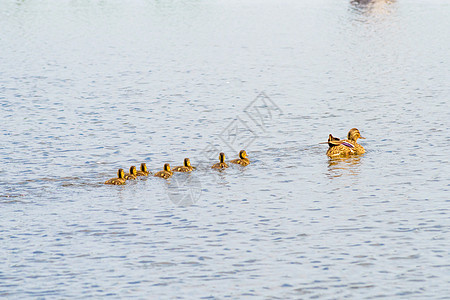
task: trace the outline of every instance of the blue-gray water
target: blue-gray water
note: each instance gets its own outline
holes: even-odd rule
[[[450,180],[448,148],[450,124],[449,96],[450,4],[445,0],[374,1],[362,4],[341,0],[298,1],[0,1],[0,173],[0,295],[9,298],[99,298],[192,299],[196,298],[311,299],[374,298],[399,299],[450,299],[449,224]],[[153,177],[121,187],[102,185],[120,169],[146,162],[151,171],[160,170],[165,161],[178,166],[186,156],[200,168],[191,175],[179,174],[167,182]],[[367,138],[360,141],[367,151],[362,157],[332,162],[325,156],[328,133],[342,137],[354,126]],[[222,150],[231,160],[243,146],[253,163],[245,168],[233,167],[219,174],[207,168]],[[274,110],[253,109],[262,99]],[[236,127],[243,129],[236,137],[231,134]]]

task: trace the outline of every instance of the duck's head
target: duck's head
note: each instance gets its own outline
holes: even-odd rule
[[[353,128],[349,131],[348,136],[348,140],[350,140],[356,142],[358,138],[365,139],[365,138],[361,136],[359,130],[357,128]]]
[[[171,172],[171,169],[169,163],[165,163],[167,164],[164,164],[164,171],[169,172]]]
[[[125,176],[125,173],[123,169],[121,167],[118,171],[118,178],[122,178],[122,180]]]
[[[239,153],[239,157],[242,159],[243,159],[247,158],[247,154],[245,150],[241,150]]]
[[[189,158],[185,158],[184,161],[184,166],[186,167],[190,167],[191,166],[190,159]]]
[[[130,169],[130,174],[135,175],[137,175],[137,171],[135,166],[131,166]]]
[[[225,161],[225,155],[222,151],[219,155],[219,157],[220,163],[224,163]]]
[[[141,171],[143,172],[147,172],[147,170],[146,163],[141,163],[140,168]]]

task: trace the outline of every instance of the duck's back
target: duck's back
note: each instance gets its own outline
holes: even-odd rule
[[[354,152],[351,154],[355,154],[357,155],[366,153],[364,147],[357,143],[356,141],[352,140],[346,140],[348,139],[344,140],[344,141],[354,146],[350,149]]]
[[[356,143],[354,144],[355,148],[354,147],[355,154],[364,154],[365,152],[365,151],[364,147]]]
[[[350,147],[343,145],[338,145],[329,148],[326,154],[330,157],[341,156],[348,156],[354,154],[354,151]]]

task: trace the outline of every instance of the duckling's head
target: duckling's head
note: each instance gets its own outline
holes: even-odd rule
[[[130,169],[130,174],[135,175],[137,175],[137,171],[135,166],[131,166]]]
[[[224,163],[225,161],[225,155],[223,152],[219,154],[219,157],[220,163]]]
[[[123,169],[121,167],[118,171],[118,178],[122,178],[122,180],[125,176],[125,173]]]
[[[147,172],[147,170],[146,163],[141,163],[140,168],[141,171],[143,172]]]
[[[353,128],[349,131],[348,135],[348,139],[352,141],[356,142],[358,138],[365,139],[365,138],[361,136],[359,130],[357,128]]]
[[[241,159],[245,159],[247,156],[247,154],[245,150],[241,150],[239,154],[239,156]]]
[[[165,163],[167,164],[164,164],[164,171],[171,172],[171,169],[169,163]]]
[[[184,166],[186,167],[190,167],[191,166],[190,159],[189,158],[185,158],[184,161]]]

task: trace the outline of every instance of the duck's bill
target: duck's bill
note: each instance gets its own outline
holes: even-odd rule
[[[366,139],[367,138],[361,136],[358,138],[362,139]]]

